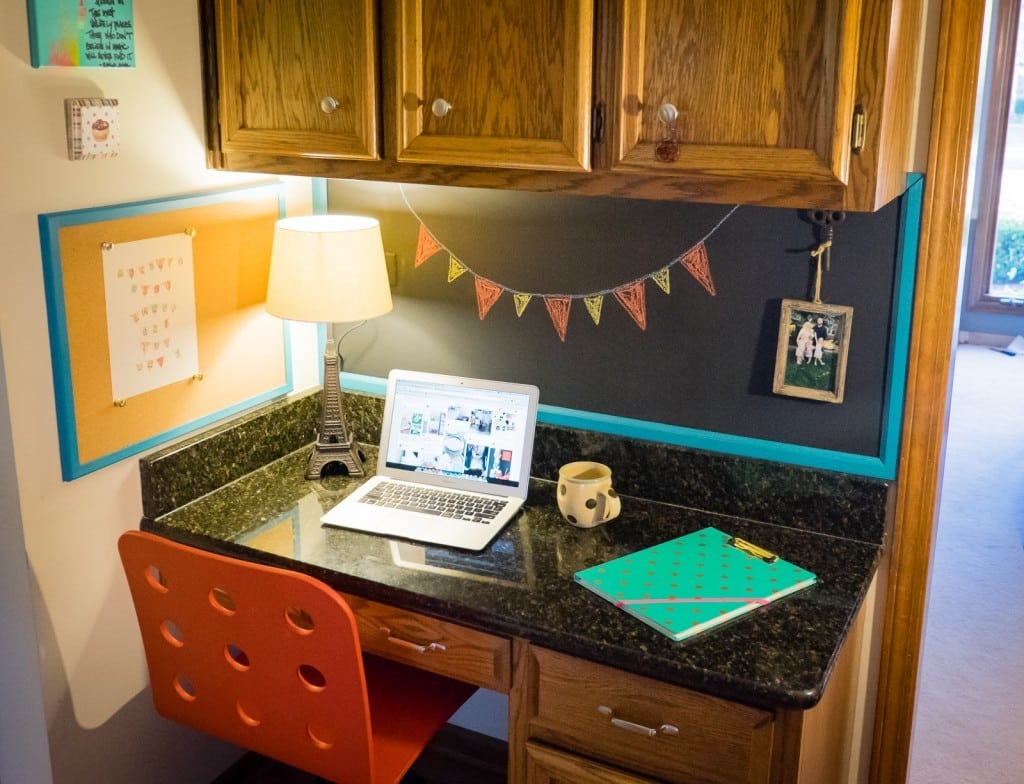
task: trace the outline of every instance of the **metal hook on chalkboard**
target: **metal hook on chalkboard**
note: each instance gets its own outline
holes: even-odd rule
[[[830,272],[830,255],[829,250],[833,244],[834,232],[834,227],[845,221],[846,213],[840,210],[809,210],[806,214],[811,221],[820,228],[819,237],[819,245],[811,255],[820,259],[824,251],[825,270]]]
[[[818,245],[809,252],[816,262],[815,280],[813,302],[817,304],[821,303],[822,265],[824,259],[824,271],[830,271],[831,250],[834,240],[834,227],[844,221],[846,217],[845,212],[840,210],[810,210],[805,213],[809,219],[820,228]]]

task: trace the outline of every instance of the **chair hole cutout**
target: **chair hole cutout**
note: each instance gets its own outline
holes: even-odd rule
[[[192,702],[196,700],[197,694],[194,684],[186,677],[182,675],[176,675],[173,682],[173,686],[178,696],[187,702]]]
[[[235,669],[241,672],[247,671],[251,665],[249,657],[243,649],[233,644],[227,644],[225,647],[225,657],[229,664]]]
[[[252,705],[248,705],[239,700],[236,703],[236,711],[241,721],[248,726],[253,728],[259,726],[261,723],[258,713]]]
[[[177,648],[183,647],[185,643],[185,639],[184,634],[179,626],[171,620],[166,620],[161,623],[160,630],[163,637],[169,644]]]
[[[159,568],[154,565],[150,565],[146,567],[145,574],[146,580],[150,587],[161,593],[168,593],[168,584],[165,576]]]
[[[233,598],[226,590],[215,586],[210,592],[209,597],[210,604],[221,613],[229,616],[234,615],[237,611],[237,607]]]
[[[325,751],[331,749],[334,745],[333,739],[330,738],[326,732],[319,728],[315,728],[311,725],[307,725],[307,734],[314,746],[319,749]]]
[[[298,607],[288,607],[285,612],[286,623],[296,632],[303,635],[312,633],[315,628],[315,624],[311,615],[305,609]]]
[[[322,692],[326,687],[326,678],[320,670],[308,664],[303,664],[298,667],[298,675],[299,679],[304,686],[311,691],[316,692]]]

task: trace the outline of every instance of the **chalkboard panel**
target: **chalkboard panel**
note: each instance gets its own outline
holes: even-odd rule
[[[539,385],[542,404],[732,436],[871,458],[881,458],[893,426],[890,392],[902,366],[893,357],[902,257],[906,255],[907,196],[872,214],[850,212],[834,232],[830,269],[823,273],[822,300],[854,308],[856,316],[850,339],[844,402],[837,404],[774,395],[772,385],[782,299],[809,299],[813,294],[812,250],[820,240],[819,229],[802,210],[740,206],[731,216],[729,206],[330,180],[327,189],[328,211],[374,215],[381,220],[386,250],[396,254],[395,311],[354,332],[342,345],[347,371],[382,377],[394,366],[507,379]],[[541,295],[573,295],[604,291],[600,321],[597,325],[580,298],[572,301],[563,342]],[[677,261],[704,239],[714,295]],[[640,279],[643,283],[645,328],[615,296],[615,290]],[[441,248],[415,267],[422,225]],[[477,289],[479,279],[501,290],[483,319]],[[651,275],[669,265],[668,292]],[[515,292],[534,294],[519,316]]]

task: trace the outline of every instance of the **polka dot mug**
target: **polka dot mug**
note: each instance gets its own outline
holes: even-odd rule
[[[562,466],[559,470],[557,489],[557,502],[560,511],[567,521],[578,527],[589,528],[609,521],[618,516],[621,510],[621,500],[612,486],[612,473],[608,466],[600,463],[588,461],[577,461]]]

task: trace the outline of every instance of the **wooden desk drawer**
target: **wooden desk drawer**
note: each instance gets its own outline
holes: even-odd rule
[[[768,782],[771,762],[774,713],[744,706],[543,649],[531,648],[535,692],[530,703],[533,714],[528,723],[528,736],[665,782]]]
[[[526,784],[658,784],[647,777],[642,778],[577,755],[564,752],[537,743],[530,742],[526,743]]]
[[[504,693],[509,691],[511,683],[511,641],[413,612],[374,602],[352,595],[342,594],[355,614],[364,650],[392,660],[398,661]]]

